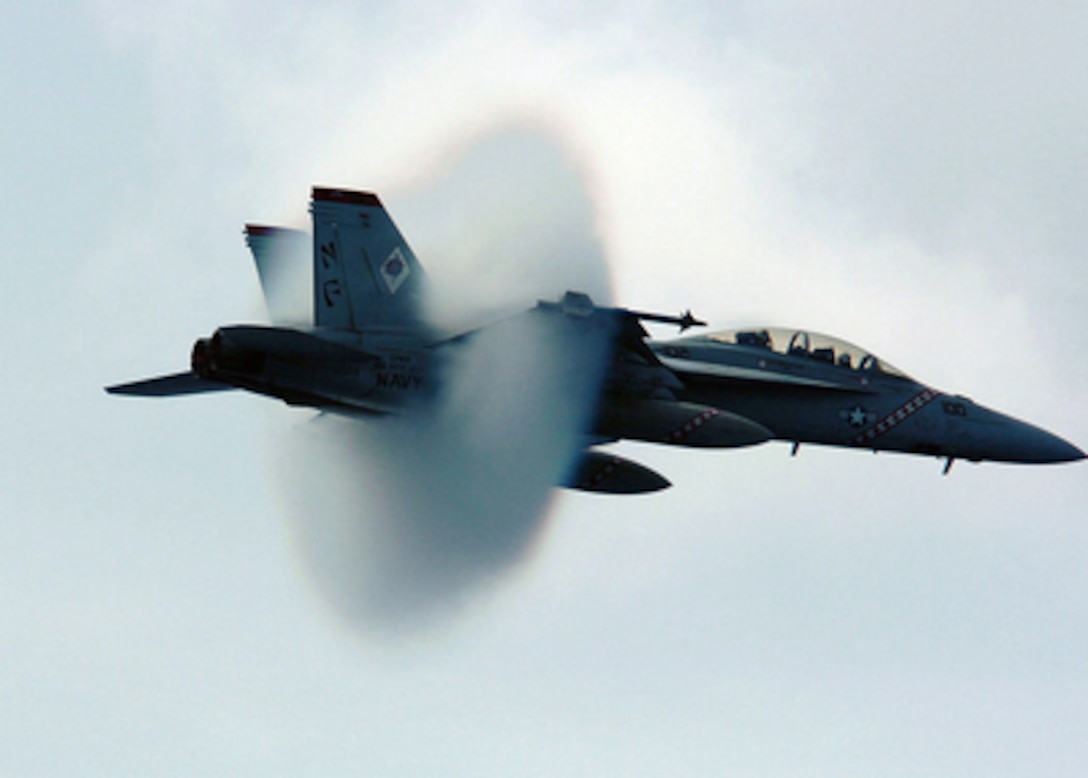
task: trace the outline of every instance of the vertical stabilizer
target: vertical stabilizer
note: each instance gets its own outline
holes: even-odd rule
[[[421,326],[421,291],[424,280],[424,271],[377,196],[373,193],[314,187],[312,204],[314,281],[313,296],[314,319],[317,326],[356,331],[374,328],[415,329]]]
[[[271,323],[279,325],[311,326],[313,322],[311,303],[310,259],[309,255],[310,235],[304,231],[264,225],[247,224],[245,228],[246,240],[254,258]]]

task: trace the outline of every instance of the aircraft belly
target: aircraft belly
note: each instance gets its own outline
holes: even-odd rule
[[[424,398],[426,386],[424,365],[418,360],[407,358],[377,361],[370,359],[363,360],[301,361],[265,357],[259,364],[259,368],[251,371],[231,370],[217,372],[217,378],[234,386],[282,400],[291,405],[304,405],[322,409],[357,411],[368,413],[397,413]]]

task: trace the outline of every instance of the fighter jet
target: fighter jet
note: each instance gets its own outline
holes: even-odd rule
[[[567,338],[602,338],[604,365],[585,365],[602,375],[592,414],[584,426],[584,445],[560,486],[611,495],[653,492],[670,486],[665,476],[599,447],[623,439],[706,449],[744,447],[775,440],[793,443],[793,453],[803,443],[943,457],[945,474],[956,459],[1034,464],[1083,460],[1085,452],[1049,432],[976,404],[968,398],[935,390],[862,349],[835,338],[803,332],[759,327],[653,341],[641,322],[675,324],[682,331],[704,324],[689,313],[672,316],[595,305],[587,295],[571,290],[556,302],[542,301],[524,313],[557,324]],[[188,371],[106,388],[109,393],[155,397],[241,389],[325,412],[362,416],[416,413],[435,401],[443,380],[442,365],[475,331],[451,335],[434,332],[422,315],[423,268],[375,193],[314,186],[311,207],[313,233],[250,223],[245,231],[266,296],[273,325],[227,325],[194,343]],[[289,256],[312,241],[312,321],[293,321],[274,279]]]

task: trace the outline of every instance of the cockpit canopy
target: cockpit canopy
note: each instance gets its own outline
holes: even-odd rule
[[[909,378],[904,372],[855,345],[831,336],[803,331],[780,328],[752,328],[715,332],[705,336],[709,341],[772,351],[780,354],[817,360],[846,369],[862,372],[877,372],[894,377]]]

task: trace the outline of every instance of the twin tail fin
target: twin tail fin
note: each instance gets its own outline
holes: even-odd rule
[[[356,331],[378,328],[387,329],[419,329],[421,325],[421,293],[425,279],[423,268],[376,195],[372,193],[320,187],[314,187],[311,209],[313,225],[313,302],[314,324],[319,327]]]

